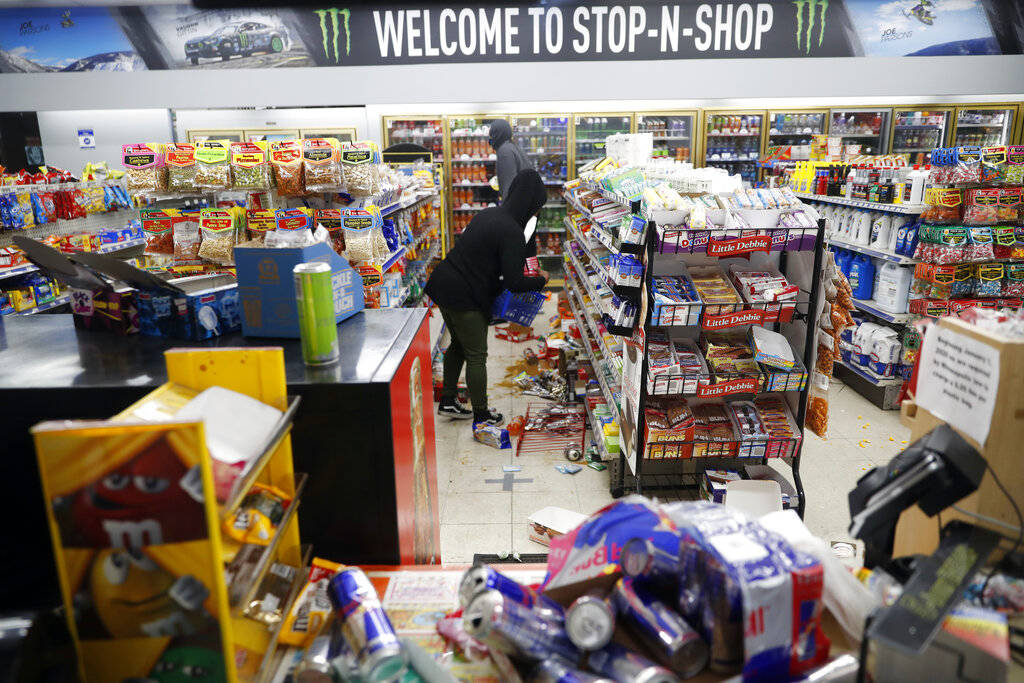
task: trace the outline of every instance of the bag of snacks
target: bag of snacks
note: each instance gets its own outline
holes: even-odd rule
[[[178,209],[143,209],[140,211],[143,233],[146,241],[145,254],[150,255],[169,258],[174,255],[173,225],[173,218],[179,215]]]
[[[825,438],[827,434],[828,422],[828,393],[829,377],[812,371],[809,394],[809,400],[806,415],[806,426],[815,434],[821,438]]]
[[[992,229],[987,227],[971,227],[967,229],[968,235],[968,242],[964,250],[965,260],[977,263],[991,260],[995,258]]]
[[[31,195],[33,210],[36,224],[40,225],[57,221],[56,202],[53,192],[33,192]]]
[[[201,236],[199,216],[192,212],[188,214],[171,218],[174,250],[174,259],[175,265],[195,265],[200,263]]]
[[[1005,280],[1003,288],[1003,295],[1013,297],[1024,297],[1024,263],[1007,263],[1005,266]]]
[[[996,188],[988,189],[974,189],[966,191],[966,204],[963,214],[962,222],[966,225],[978,226],[983,225],[991,225],[999,222],[999,212],[998,208],[1001,190]]]
[[[169,192],[182,193],[190,193],[196,190],[196,145],[189,143],[171,143],[166,145],[166,151],[167,187]]]
[[[85,196],[86,202],[85,209],[87,214],[101,213],[105,211],[104,194],[104,187],[94,185],[90,185],[83,188],[83,193]]]
[[[372,205],[363,209],[343,209],[341,217],[344,230],[345,250],[345,256],[351,261],[365,261],[386,258],[388,254],[387,245],[382,232],[382,220],[377,206]]]
[[[300,140],[272,141],[270,149],[270,160],[273,171],[274,181],[279,195],[286,197],[302,196],[306,193],[304,180],[302,146]]]
[[[1011,226],[998,226],[991,228],[993,240],[993,246],[994,258],[999,259],[1008,259],[1013,258],[1013,248],[1016,243],[1015,227]]]
[[[985,263],[976,265],[976,276],[974,282],[974,296],[979,297],[998,297],[1004,294],[1002,285],[1002,281],[1005,274],[1004,264],[1000,263]]]
[[[344,146],[341,152],[341,159],[344,179],[347,192],[355,197],[371,196],[379,192],[379,178],[376,167],[378,156],[375,143],[359,142]]]
[[[231,144],[231,165],[235,189],[254,190],[266,190],[270,188],[269,168],[267,157],[267,147],[265,142],[236,142]]]
[[[337,191],[342,184],[343,177],[338,155],[338,142],[332,138],[308,138],[302,140],[305,189],[309,192],[324,192]]]
[[[1007,187],[999,191],[999,198],[997,208],[997,216],[998,222],[1017,223],[1020,218],[1020,211],[1022,203],[1022,187]]]
[[[981,182],[986,183],[1001,183],[1005,180],[1006,172],[1006,154],[1007,150],[1006,146],[984,147],[982,151],[981,174]]]
[[[960,222],[960,215],[962,200],[962,191],[956,188],[931,188],[925,192],[925,202],[927,206],[919,218],[923,222],[938,224],[952,224]]]
[[[981,168],[982,164],[982,152],[980,147],[972,146],[968,147],[958,147],[955,151],[955,162],[947,182],[956,184],[980,183],[982,176]]]
[[[330,236],[330,243],[335,252],[340,255],[344,254],[346,249],[345,242],[344,229],[342,223],[342,210],[338,209],[318,209],[314,211],[315,223],[327,230]]]
[[[276,229],[275,212],[270,209],[249,209],[246,213],[247,237],[253,246],[262,245],[265,240],[266,233]]]
[[[214,209],[208,208],[200,210],[200,225],[202,232],[202,242],[198,254],[202,259],[223,265],[234,265],[233,250],[236,240],[237,216],[241,210],[238,206],[227,209]]]
[[[1004,177],[1004,182],[1011,185],[1015,185],[1024,184],[1024,145],[1012,146],[1007,147],[1006,166]]]
[[[195,157],[198,163],[195,178],[195,185],[198,189],[207,190],[223,190],[231,188],[231,169],[229,161],[229,142],[225,140],[208,140],[196,144]]]
[[[134,192],[158,192],[165,191],[167,187],[167,177],[165,165],[164,146],[156,143],[137,143],[122,146],[122,161],[125,168],[125,183],[128,190]]]
[[[275,213],[276,230],[272,233],[268,233],[265,240],[266,247],[281,247],[306,246],[313,242],[312,232],[315,227],[312,210],[304,207],[299,207],[290,209],[278,209]]]

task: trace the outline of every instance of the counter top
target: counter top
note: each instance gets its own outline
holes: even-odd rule
[[[139,335],[119,336],[108,332],[75,329],[72,314],[45,314],[21,317],[0,317],[0,390],[10,389],[124,386],[155,387],[167,381],[163,352],[171,348],[192,347],[254,347],[281,346],[284,350],[288,386],[319,384],[353,384],[390,381],[428,310],[421,308],[409,309],[372,309],[363,311],[338,324],[341,361],[328,367],[308,367],[302,360],[300,344],[297,339],[245,338],[240,332],[199,342]]]

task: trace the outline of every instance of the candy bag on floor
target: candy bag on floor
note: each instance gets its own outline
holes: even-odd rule
[[[473,429],[474,439],[481,443],[485,444],[498,449],[511,449],[511,444],[509,434],[507,429],[484,423],[473,423]]]

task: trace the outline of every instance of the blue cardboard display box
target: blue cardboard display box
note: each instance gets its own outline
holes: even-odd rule
[[[332,267],[335,315],[336,322],[341,322],[364,308],[362,280],[358,273],[326,243],[318,243],[307,247],[291,248],[236,247],[234,251],[239,293],[242,306],[242,332],[244,336],[288,338],[299,338],[298,312],[292,268],[301,263],[323,261]]]

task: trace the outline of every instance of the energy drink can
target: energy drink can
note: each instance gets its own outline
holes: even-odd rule
[[[381,605],[376,592],[365,573],[356,567],[340,571],[330,580],[328,594],[342,622],[342,634],[346,643],[356,655],[360,671],[367,681],[389,681],[397,678],[406,670],[407,664],[405,653],[385,611]]]
[[[532,610],[549,621],[561,622],[565,619],[562,608],[551,599],[487,566],[476,566],[465,572],[460,583],[459,592],[459,605],[465,609],[479,593],[489,590],[496,590],[507,598]]]
[[[621,550],[619,563],[623,574],[628,577],[634,578],[639,576],[648,577],[676,577],[680,575],[681,568],[678,557],[673,557],[668,553],[656,547],[649,538],[632,538],[624,544]]]
[[[302,353],[305,363],[311,365],[323,365],[336,362],[339,358],[338,335],[334,312],[334,300],[332,278],[332,270],[329,264],[320,262],[298,264],[293,268]]]
[[[596,595],[583,595],[574,601],[572,605],[566,610],[565,617],[566,630],[570,639],[579,649],[587,651],[598,650],[610,642],[615,626],[615,615],[611,606],[607,600]]]
[[[670,671],[654,663],[642,656],[615,643],[609,643],[606,647],[594,652],[590,653],[587,662],[589,667],[600,674],[616,681],[627,681],[631,683],[678,683],[679,678]]]
[[[491,589],[477,594],[463,611],[463,629],[470,635],[505,653],[537,660],[559,657],[568,662],[577,662],[580,658],[580,653],[570,640],[562,626],[544,619],[527,607],[506,597],[497,590]]]
[[[329,635],[322,635],[316,637],[307,648],[302,660],[296,666],[292,673],[293,680],[297,683],[334,683],[335,679],[329,653],[331,639]]]
[[[614,683],[611,679],[596,676],[568,665],[556,658],[552,658],[543,661],[534,669],[529,679],[533,683]]]
[[[684,678],[688,678],[697,674],[707,665],[709,656],[708,646],[700,636],[681,616],[634,584],[632,579],[619,579],[612,592],[612,600],[617,613],[625,624],[650,647],[661,663]]]

